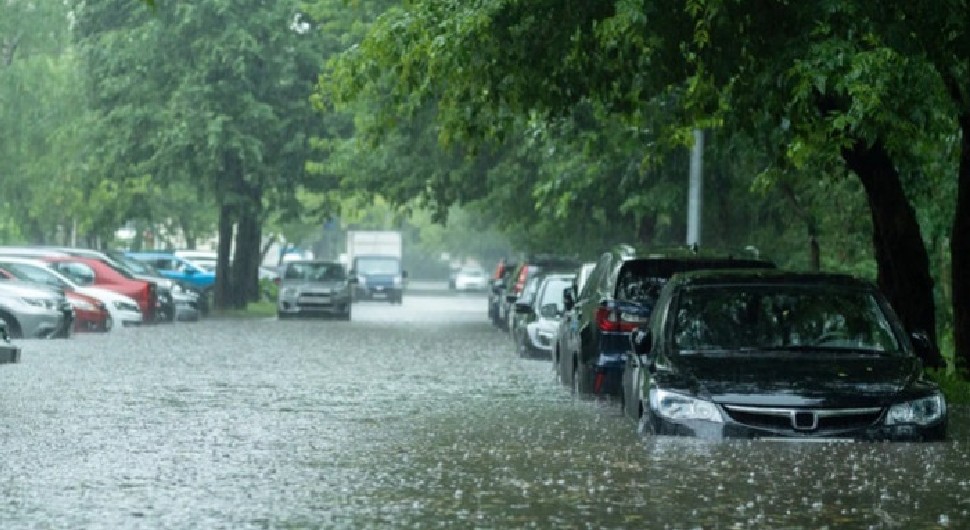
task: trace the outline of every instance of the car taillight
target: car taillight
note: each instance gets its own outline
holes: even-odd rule
[[[646,321],[638,315],[621,312],[610,306],[601,306],[597,308],[596,317],[596,323],[601,332],[631,332]]]
[[[520,270],[520,272],[515,284],[514,289],[514,293],[517,294],[522,292],[528,276],[529,266],[523,266]]]

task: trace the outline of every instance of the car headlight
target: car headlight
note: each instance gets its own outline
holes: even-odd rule
[[[914,424],[924,426],[939,421],[946,413],[946,403],[942,394],[935,395],[919,399],[896,404],[891,406],[886,417],[886,425]]]
[[[403,283],[403,279],[399,276],[395,276],[393,282],[394,288],[398,288],[402,287]]]
[[[711,402],[663,390],[652,388],[649,393],[650,408],[659,415],[672,420],[701,420],[722,423],[723,419],[717,407]]]

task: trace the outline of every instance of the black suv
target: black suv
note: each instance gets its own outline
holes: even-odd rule
[[[775,268],[772,262],[761,258],[725,252],[700,251],[696,248],[678,248],[661,251],[649,251],[626,245],[622,245],[602,254],[576,300],[566,292],[565,308],[572,313],[569,325],[562,330],[559,372],[562,383],[572,388],[573,393],[621,396],[621,379],[630,345],[629,336],[633,329],[645,325],[661,288],[674,273],[702,269]]]

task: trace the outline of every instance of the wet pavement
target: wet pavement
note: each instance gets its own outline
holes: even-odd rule
[[[937,444],[787,444],[768,442],[705,442],[687,439],[639,437],[615,404],[574,399],[556,383],[549,362],[516,358],[509,338],[488,324],[483,295],[406,297],[402,306],[366,302],[354,306],[353,322],[302,320],[215,320],[77,336],[67,341],[18,341],[23,350],[20,364],[0,365],[0,529],[233,528],[474,528],[877,529],[970,528],[970,414],[963,408],[951,411],[951,441]]]

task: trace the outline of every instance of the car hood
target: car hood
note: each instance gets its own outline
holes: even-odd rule
[[[46,287],[26,282],[22,282],[11,280],[0,282],[0,295],[6,296],[27,297],[38,297],[55,298],[61,296],[55,289]]]
[[[717,402],[744,405],[779,406],[874,406],[898,400],[900,396],[914,391],[914,385],[920,378],[922,368],[919,360],[911,356],[884,356],[833,354],[821,354],[815,352],[808,354],[791,354],[739,356],[680,356],[672,369],[658,371],[658,382],[671,389],[699,395]]]
[[[328,290],[333,291],[338,291],[344,289],[347,285],[347,280],[341,281],[325,281],[321,282],[301,281],[283,281],[280,286],[281,289],[287,288],[296,289],[303,291],[324,291]]]
[[[137,274],[133,275],[138,279],[155,284],[159,290],[167,291],[171,291],[175,284],[174,280],[168,278],[156,276]]]

